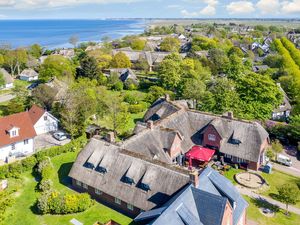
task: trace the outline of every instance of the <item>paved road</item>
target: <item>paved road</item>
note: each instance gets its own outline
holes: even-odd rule
[[[0,103],[8,101],[16,97],[14,96],[16,95],[8,94],[2,94],[4,95],[0,95]]]
[[[285,210],[286,209],[286,205],[280,202],[268,197],[260,195],[254,192],[254,191],[244,187],[238,185],[236,186],[238,190],[241,194],[246,195],[250,197],[255,199],[259,199],[263,201],[265,201],[271,204],[279,207],[280,208]],[[294,213],[300,215],[300,209],[298,208],[293,206],[289,206],[289,211]]]
[[[295,176],[300,177],[300,170],[294,167],[289,167],[275,163],[273,163],[273,168],[279,171],[281,171],[288,174]]]

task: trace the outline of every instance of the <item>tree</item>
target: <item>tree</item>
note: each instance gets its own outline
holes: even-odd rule
[[[270,160],[273,160],[275,156],[274,152],[273,152],[272,148],[267,148],[266,155]]]
[[[143,50],[145,48],[146,42],[146,41],[139,38],[134,38],[131,42],[131,44],[130,45],[132,49],[137,50]]]
[[[239,95],[239,98],[242,104],[240,107],[241,111],[241,117],[248,119],[268,119],[270,116],[274,108],[279,106],[283,100],[283,95],[273,80],[267,75],[262,75],[251,72],[247,75],[240,76],[236,81],[236,90]]]
[[[281,186],[277,187],[278,194],[278,198],[281,202],[286,204],[286,215],[288,215],[288,207],[291,203],[293,205],[295,204],[300,200],[299,198],[300,194],[299,189],[296,185],[293,185],[289,183],[286,183]]]
[[[126,105],[121,103],[123,100],[121,96],[118,95],[118,93],[111,93],[106,96],[105,100],[105,104],[107,109],[106,115],[111,128],[114,132],[116,134],[121,134],[124,129],[128,125],[130,117],[128,111],[128,109]]]
[[[51,78],[55,77],[59,79],[73,79],[74,75],[74,69],[72,64],[70,60],[67,59],[62,56],[56,55],[51,55],[46,58],[40,69],[40,79],[45,82],[48,82]]]
[[[173,95],[173,92],[166,90],[164,88],[157,86],[151,86],[149,89],[149,91],[147,97],[147,101],[151,103],[152,103],[158,99],[158,98],[162,97],[167,94],[171,96]]]
[[[3,75],[0,71],[0,87],[4,86],[5,84],[5,80]]]
[[[90,51],[87,53],[89,57],[90,56],[95,58],[98,64],[98,66],[100,70],[109,68],[110,64],[112,60],[112,56],[109,54],[108,54],[101,49],[97,49],[95,50]]]
[[[215,48],[217,48],[217,42],[213,39],[212,39],[205,37],[199,36],[197,36],[193,38],[192,45],[192,50],[195,51],[207,50]]]
[[[5,61],[4,62],[4,57],[1,53],[0,55],[0,66],[2,66],[3,65]]]
[[[37,44],[34,44],[30,46],[29,50],[29,54],[33,56],[33,57],[37,59],[41,57],[42,53],[43,50],[41,46]]]
[[[118,52],[113,58],[111,62],[111,67],[116,68],[129,68],[131,67],[131,63],[130,60],[125,53],[121,52]]]
[[[197,79],[186,79],[186,80],[184,83],[182,93],[183,98],[188,99],[193,99],[197,101],[201,100],[203,97],[203,95],[205,92],[206,87],[204,83],[201,81]]]
[[[273,141],[271,145],[272,146],[272,150],[276,153],[277,156],[277,154],[282,152],[283,151],[283,147],[279,140],[274,140],[276,141]]]
[[[74,35],[69,38],[69,43],[73,45],[73,46],[75,49],[79,40],[78,36]]]
[[[221,49],[210,49],[208,53],[210,62],[212,63],[211,68],[213,74],[217,75],[218,73],[225,72],[227,69],[229,64],[229,60],[225,52]]]
[[[80,65],[81,67],[79,71],[79,76],[86,77],[90,79],[98,79],[101,73],[101,71],[98,66],[95,58],[88,56],[86,56],[80,60]]]
[[[177,62],[170,59],[164,59],[161,63],[159,67],[159,70],[158,75],[160,79],[163,86],[168,89],[173,90],[178,86],[181,80],[181,67],[180,63]]]
[[[56,91],[52,88],[49,86],[45,84],[40,84],[39,86],[32,91],[32,95],[34,99],[35,102],[45,107],[49,110],[52,108],[52,105],[55,99],[56,93]]]
[[[180,42],[177,38],[171,37],[167,37],[161,42],[160,46],[160,50],[162,51],[171,52],[178,52],[180,48]]]
[[[25,49],[21,49],[21,48],[19,49],[11,50],[7,51],[5,55],[4,56],[4,64],[8,67],[10,68],[10,71],[12,75],[13,77],[17,71],[17,75],[19,75],[21,71],[22,68],[25,67],[26,64],[28,60],[27,52]]]

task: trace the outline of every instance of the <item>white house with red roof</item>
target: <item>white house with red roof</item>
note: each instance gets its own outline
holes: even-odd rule
[[[0,160],[7,162],[10,157],[16,157],[25,156],[30,154],[34,152],[34,138],[38,135],[46,133],[52,131],[56,131],[58,127],[58,120],[47,111],[35,105],[28,111],[19,113],[0,118]]]
[[[43,134],[55,131],[57,131],[58,127],[58,119],[57,119],[51,114],[47,111],[35,105],[34,104],[28,112],[37,135]]]

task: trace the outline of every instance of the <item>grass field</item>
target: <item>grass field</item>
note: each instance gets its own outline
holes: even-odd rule
[[[274,217],[267,217],[262,214],[259,210],[259,207],[271,207],[262,203],[250,198],[246,196],[243,197],[248,201],[249,205],[249,206],[247,210],[247,219],[257,222],[260,225],[294,225],[299,224],[300,219],[300,215],[297,215],[292,213],[288,216],[285,215],[283,210],[280,210],[275,213]]]
[[[81,213],[66,215],[40,215],[36,214],[35,203],[39,193],[35,191],[36,185],[38,184],[34,177],[31,173],[24,173],[21,179],[9,179],[9,184],[18,186],[18,190],[15,194],[15,203],[6,213],[6,219],[2,224],[17,225],[58,225],[64,225],[71,224],[69,221],[73,218],[75,218],[86,225],[91,225],[98,221],[103,223],[112,219],[121,224],[129,224],[133,221],[131,219],[101,204],[97,202],[89,209],[86,211]],[[51,176],[54,183],[54,187],[61,192],[74,192],[67,187],[70,182],[67,175],[78,153],[70,152],[52,158],[52,162],[56,172]]]

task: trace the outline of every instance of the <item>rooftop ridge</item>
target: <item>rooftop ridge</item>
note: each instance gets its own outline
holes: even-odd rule
[[[151,164],[153,164],[161,168],[170,170],[179,174],[188,175],[189,173],[189,171],[182,168],[176,167],[172,165],[168,164],[158,160],[153,160],[149,159],[143,155],[138,153],[127,150],[125,148],[121,148],[119,151],[120,154],[128,155],[128,156],[139,159],[143,161],[145,161]]]

